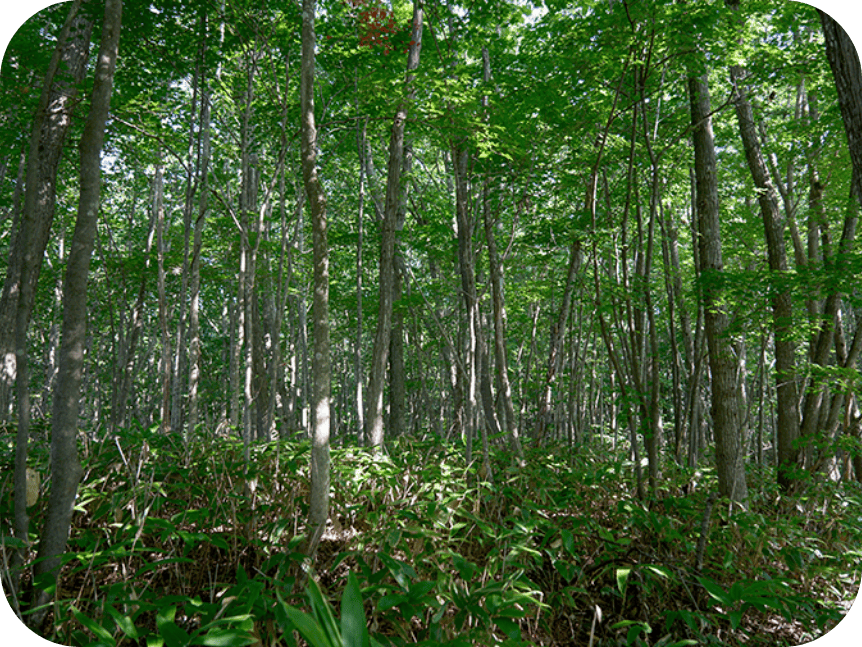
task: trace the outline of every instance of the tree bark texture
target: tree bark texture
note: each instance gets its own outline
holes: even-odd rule
[[[723,271],[715,147],[710,114],[710,96],[706,78],[691,76],[688,81],[695,156],[696,213],[698,225],[699,268],[703,294],[705,325],[712,382],[712,414],[716,447],[716,462],[720,495],[743,504],[747,499],[743,449],[739,437],[739,417],[735,374],[736,362],[732,352],[732,340],[728,338],[729,317],[721,304],[720,276]]]
[[[201,190],[197,216],[195,220],[190,265],[189,344],[188,416],[188,435],[194,434],[199,418],[199,390],[201,370],[200,307],[200,276],[201,256],[203,241],[202,236],[208,208],[209,166],[211,156],[210,123],[210,94],[205,77],[202,82],[200,115],[200,166]],[[202,36],[206,36],[206,14],[202,14]],[[201,58],[205,57],[205,46],[202,46]]]
[[[395,269],[394,260],[396,221],[401,198],[401,175],[404,144],[404,136],[409,102],[413,95],[412,87],[414,76],[412,72],[418,68],[420,56],[423,20],[422,2],[417,0],[414,4],[412,27],[405,82],[408,94],[407,98],[399,105],[394,118],[390,136],[387,187],[381,231],[381,243],[379,277],[379,299],[378,318],[370,370],[365,419],[366,429],[366,440],[374,449],[381,449],[384,438],[384,388],[391,336],[394,280]]]
[[[122,0],[106,0],[104,19],[89,113],[80,142],[80,195],[76,222],[66,268],[63,293],[63,318],[58,373],[53,402],[51,449],[51,488],[46,518],[34,571],[34,581],[37,585],[36,606],[44,605],[48,596],[44,586],[55,579],[69,534],[73,504],[81,474],[76,442],[78,422],[80,389],[82,380],[87,323],[87,284],[99,210],[101,174],[101,155],[117,58],[122,16]],[[40,623],[44,610],[34,614],[34,623]]]
[[[778,481],[783,490],[789,488],[794,478],[793,473],[800,461],[800,456],[796,443],[799,436],[798,392],[796,378],[795,355],[795,344],[792,339],[793,327],[792,296],[789,289],[775,287],[771,299],[772,303],[777,397]],[[734,104],[747,163],[757,192],[759,205],[764,226],[769,269],[773,277],[779,281],[787,271],[787,259],[784,238],[784,220],[778,206],[775,189],[769,174],[757,135],[752,108],[743,85],[744,72],[740,66],[731,66],[731,78],[735,92]]]
[[[14,531],[17,538],[27,543],[29,519],[26,510],[26,474],[30,413],[27,335],[39,276],[55,212],[57,172],[64,142],[71,124],[71,115],[76,104],[77,88],[85,73],[93,22],[80,11],[81,3],[77,1],[72,7],[60,35],[47,72],[30,139],[23,210],[15,236],[0,303],[0,404],[6,412],[8,394],[13,380],[17,380],[17,413],[18,421],[14,478]],[[16,550],[13,554],[13,570],[23,564],[23,555]]]
[[[170,335],[168,325],[168,311],[166,283],[165,256],[166,252],[165,231],[164,184],[163,168],[160,157],[159,161],[156,165],[154,183],[153,211],[156,224],[157,269],[158,315],[161,335],[160,380],[161,384],[160,427],[162,432],[167,434],[171,429],[171,414],[170,410],[171,394],[172,359]]]
[[[0,352],[4,361],[0,365],[0,388],[5,396],[15,375],[16,366],[15,347],[15,330],[18,304],[22,309],[21,315],[27,323],[32,310],[35,291],[55,212],[57,172],[65,139],[71,126],[72,116],[77,100],[78,87],[86,72],[93,22],[82,9],[80,0],[72,4],[67,20],[58,37],[58,42],[46,73],[42,93],[34,118],[29,147],[23,212],[14,240],[0,301]]]
[[[846,31],[827,14],[820,10],[826,52],[835,82],[841,112],[847,137],[853,171],[853,191],[858,201],[862,204],[862,70],[858,54]]]
[[[315,33],[315,0],[303,0],[302,9],[301,110],[301,150],[303,179],[312,221],[313,243],[313,350],[312,423],[311,488],[308,526],[305,553],[313,558],[326,524],[329,512],[330,448],[330,373],[329,288],[329,265],[327,243],[327,207],[325,194],[318,175],[317,162],[317,135],[314,110]]]

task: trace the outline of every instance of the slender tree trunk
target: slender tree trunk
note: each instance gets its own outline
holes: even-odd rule
[[[494,223],[490,214],[487,180],[483,189],[483,224],[488,251],[489,277],[491,282],[494,332],[494,350],[497,374],[500,387],[499,396],[503,404],[505,426],[510,445],[519,460],[523,461],[524,455],[518,432],[517,421],[514,410],[508,364],[505,333],[505,308],[503,267],[497,250],[494,232]]]
[[[229,307],[228,315],[230,336],[228,368],[229,400],[229,425],[234,430],[239,429],[240,419],[241,369],[241,352],[243,347],[244,333],[243,301],[244,297],[246,273],[245,262],[245,251],[241,242],[239,251],[240,255],[235,300],[233,307]]]
[[[478,403],[478,347],[479,323],[478,302],[475,278],[475,264],[472,240],[472,218],[469,212],[470,196],[467,179],[469,162],[469,153],[455,145],[452,150],[452,158],[455,180],[457,233],[458,239],[458,257],[462,296],[466,312],[465,349],[462,372],[461,371],[464,408],[462,432],[466,442],[466,458],[468,464],[472,461],[472,449],[475,432]]]
[[[64,280],[64,307],[58,375],[53,406],[51,451],[51,491],[37,561],[34,566],[35,607],[43,606],[49,597],[48,586],[57,578],[61,555],[68,539],[74,500],[82,473],[77,454],[77,435],[80,387],[82,380],[87,321],[87,282],[94,243],[99,206],[101,174],[100,161],[118,50],[123,0],[106,0],[104,20],[89,114],[80,141],[80,193],[77,217]],[[33,627],[39,627],[47,609],[43,608],[33,615]]]
[[[197,216],[194,223],[194,232],[190,268],[189,341],[188,425],[188,435],[194,434],[199,420],[199,390],[201,370],[200,305],[200,273],[203,229],[205,225],[208,207],[209,177],[209,166],[211,155],[210,137],[211,127],[209,90],[205,76],[201,81],[200,133],[200,165],[201,189]],[[202,69],[206,70],[205,60],[206,52],[207,17],[205,12],[201,13],[201,30],[202,42],[201,47]]]
[[[26,545],[29,541],[29,519],[26,509],[26,473],[30,423],[29,372],[27,348],[27,335],[39,276],[53,221],[55,208],[57,171],[64,142],[71,124],[71,115],[76,103],[77,87],[85,72],[93,23],[80,12],[81,2],[72,5],[51,59],[35,116],[29,144],[23,210],[14,239],[0,304],[0,407],[7,408],[6,398],[13,380],[17,387],[17,421],[14,481],[14,534]],[[17,573],[24,560],[24,552],[15,550],[12,559],[13,585],[17,585]]]
[[[156,214],[151,211],[150,220],[145,250],[145,262],[135,303],[126,336],[126,341],[118,362],[120,369],[118,392],[115,398],[115,408],[112,412],[112,424],[115,432],[126,425],[128,420],[128,398],[131,391],[137,348],[143,328],[144,308],[146,297],[146,284],[150,269],[152,248],[154,243],[156,220]]]
[[[820,12],[827,58],[833,74],[853,169],[851,191],[858,204],[862,206],[862,69],[857,51],[847,33],[827,13]],[[858,217],[858,210],[852,208],[846,216],[840,249],[838,263],[842,262],[843,255],[850,251]],[[846,368],[853,368],[862,346],[862,327],[857,318],[855,335],[851,350],[843,363]],[[861,428],[859,416],[854,417],[855,399],[851,392],[846,398],[845,427],[854,430],[857,436]],[[828,428],[837,427],[838,406],[841,402],[834,399],[829,413]],[[862,458],[857,456],[854,461],[857,479],[862,481]],[[840,265],[836,265],[832,271],[840,271]]]
[[[772,296],[774,343],[775,348],[778,426],[778,483],[786,491],[795,479],[794,472],[799,465],[801,456],[795,444],[799,436],[798,394],[795,361],[795,344],[792,339],[793,327],[792,297],[789,289],[785,288]],[[784,220],[779,210],[774,191],[757,136],[752,109],[742,84],[744,73],[740,66],[731,66],[731,77],[735,90],[735,105],[738,123],[748,164],[758,195],[758,200],[764,225],[770,271],[778,281],[787,271],[787,260],[784,239]]]
[[[366,175],[365,173],[366,165],[364,161],[366,147],[367,119],[362,121],[361,127],[357,124],[357,149],[360,160],[359,169],[359,203],[357,217],[356,286],[357,307],[356,312],[357,318],[354,345],[354,376],[356,384],[355,403],[357,421],[356,428],[357,441],[361,446],[363,442],[364,426],[364,399],[363,395],[364,383],[362,356],[363,310],[362,302],[363,272],[364,216]]]
[[[857,51],[847,33],[827,14],[820,10],[826,52],[835,81],[839,104],[845,128],[853,171],[852,190],[862,206],[862,69]]]
[[[548,362],[546,374],[539,404],[537,437],[539,444],[543,440],[551,419],[553,392],[554,385],[563,364],[563,349],[575,286],[575,278],[581,267],[583,256],[580,240],[575,240],[572,244],[569,252],[570,256],[565,287],[561,304],[557,318],[551,330]],[[596,175],[589,179],[593,188]],[[588,201],[590,192],[588,188]]]
[[[308,411],[309,401],[309,395],[311,391],[309,371],[309,364],[307,314],[308,310],[306,297],[308,284],[304,284],[297,300],[298,368],[298,385],[294,389],[297,399],[294,410],[297,415],[300,427],[311,437]],[[304,215],[305,193],[301,192],[297,199],[297,236],[296,240],[297,250],[300,256],[306,253]]]
[[[405,82],[409,98],[401,102],[396,112],[391,130],[386,198],[381,226],[381,243],[379,281],[379,305],[377,326],[370,370],[366,418],[366,441],[378,452],[382,447],[384,436],[383,410],[385,377],[389,354],[392,321],[393,289],[395,268],[394,259],[396,220],[401,197],[401,177],[404,137],[409,101],[413,94],[413,73],[418,67],[421,48],[423,17],[422,2],[418,0],[414,4],[412,27]]]
[[[660,225],[662,232],[662,248],[665,288],[667,303],[667,316],[668,336],[671,348],[672,396],[674,415],[674,447],[673,456],[676,463],[682,465],[682,447],[684,440],[685,421],[687,416],[682,384],[684,360],[680,351],[677,331],[682,327],[677,325],[678,318],[676,314],[677,306],[673,285],[676,270],[673,266],[671,260],[671,226],[670,219],[664,211],[664,207],[660,205],[661,218]]]
[[[250,60],[246,61],[246,84],[240,136],[241,162],[242,173],[238,207],[239,215],[241,246],[241,271],[244,276],[239,308],[241,320],[243,346],[240,352],[242,395],[241,415],[242,437],[244,442],[246,465],[249,461],[250,444],[253,436],[253,422],[255,402],[253,384],[253,371],[255,336],[254,307],[257,245],[261,239],[257,221],[254,217],[257,204],[257,155],[251,151],[254,145],[253,128],[254,77],[256,72],[256,60],[254,50],[248,54]],[[251,246],[251,236],[255,241],[255,246]]]
[[[16,374],[16,319],[19,304],[28,325],[43,257],[49,239],[55,208],[57,172],[64,143],[70,127],[72,114],[77,103],[77,89],[86,71],[93,22],[82,9],[82,2],[78,0],[72,4],[47,70],[41,95],[34,117],[28,153],[23,212],[15,232],[0,303],[0,355],[4,360],[0,365],[0,380],[6,394]]]
[[[14,380],[16,358],[14,344],[16,299],[10,298],[16,276],[20,276],[20,265],[23,259],[23,245],[19,240],[23,240],[23,234],[21,230],[22,206],[27,166],[27,158],[23,144],[19,162],[19,167],[12,198],[12,205],[10,211],[12,221],[10,229],[11,237],[7,260],[7,272],[1,297],[4,310],[0,317],[0,326],[7,332],[0,332],[7,340],[0,349],[0,422],[6,422],[12,413],[10,398],[11,390]],[[4,307],[9,304],[8,313]]]
[[[302,9],[301,117],[301,150],[303,179],[312,220],[314,280],[313,313],[313,340],[314,344],[312,406],[313,412],[310,503],[305,553],[313,559],[329,515],[331,384],[329,313],[329,267],[327,243],[326,197],[318,175],[317,162],[317,135],[314,110],[315,33],[315,0],[303,0]]]
[[[399,251],[400,245],[400,233],[403,229],[406,218],[406,205],[410,185],[402,179],[408,177],[412,167],[412,150],[409,142],[405,142],[402,161],[403,165],[401,175],[403,187],[400,194],[395,226],[395,243],[393,259],[393,300],[392,327],[390,339],[389,374],[389,432],[393,438],[405,433],[406,381],[404,355],[404,313],[399,304],[402,298],[404,279],[406,268]]]
[[[281,433],[276,423],[276,402],[279,395],[282,399],[282,407],[286,398],[284,391],[284,374],[281,335],[283,314],[286,310],[289,287],[292,277],[292,258],[289,249],[285,195],[286,186],[285,179],[286,170],[283,165],[279,174],[279,203],[282,233],[279,254],[277,288],[274,311],[272,315],[271,333],[272,354],[270,360],[270,385],[267,416],[270,426],[276,433],[276,437],[280,437]],[[282,415],[282,421],[286,421],[286,416]]]
[[[194,195],[197,189],[199,168],[195,168],[201,156],[195,154],[195,117],[201,81],[201,69],[198,65],[193,76],[187,148],[189,157],[187,165],[185,195],[183,209],[183,260],[181,272],[180,291],[178,301],[178,317],[172,365],[171,428],[182,434],[183,426],[183,408],[182,387],[185,382],[183,378],[189,361],[189,350],[187,346],[187,320],[188,312],[186,307],[189,290],[192,235],[192,216],[194,209]]]
[[[168,433],[171,429],[171,414],[170,407],[171,393],[172,359],[170,336],[168,326],[168,309],[166,291],[166,273],[164,261],[166,251],[165,230],[164,188],[163,169],[160,156],[155,172],[153,208],[156,220],[157,254],[158,313],[161,336],[161,352],[160,369],[162,396],[160,409],[161,421],[160,426],[163,433]]]
[[[716,447],[716,463],[720,495],[742,504],[747,501],[747,486],[745,478],[744,457],[739,436],[739,417],[735,373],[736,367],[731,348],[732,340],[728,338],[729,317],[721,304],[721,294],[718,284],[723,269],[715,147],[710,114],[710,97],[706,78],[691,76],[688,81],[695,156],[696,200],[699,242],[699,270],[704,282],[703,293],[705,325],[712,379],[712,414]]]

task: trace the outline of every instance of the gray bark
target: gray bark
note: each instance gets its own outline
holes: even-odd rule
[[[418,67],[421,48],[423,17],[422,2],[417,0],[414,5],[411,37],[405,82],[408,92],[408,98],[401,102],[394,117],[390,138],[387,187],[381,233],[378,318],[370,370],[366,419],[366,441],[376,450],[382,448],[384,438],[383,405],[384,388],[389,352],[392,323],[394,273],[394,256],[396,221],[401,198],[401,177],[404,137],[409,101],[413,94],[412,86],[414,77],[413,73]]]
[[[199,389],[201,369],[200,310],[200,259],[202,248],[202,234],[208,209],[209,167],[211,155],[210,132],[210,104],[208,87],[205,78],[201,82],[202,88],[200,114],[200,133],[199,149],[201,188],[197,217],[194,222],[194,230],[190,266],[189,343],[188,419],[188,435],[194,434],[199,418]],[[206,14],[202,14],[202,36],[206,38]],[[201,58],[205,57],[205,45],[202,45]]]
[[[732,340],[728,338],[729,316],[721,305],[721,292],[718,285],[723,268],[720,227],[716,156],[710,113],[710,94],[705,76],[690,76],[688,83],[695,155],[696,215],[698,223],[699,270],[703,285],[704,318],[712,382],[712,414],[716,447],[716,463],[720,495],[742,504],[746,503],[748,497],[744,466],[744,455],[739,435],[740,426],[735,376],[736,364],[732,351]]]
[[[857,52],[847,33],[827,14],[820,12],[826,52],[833,74],[853,168],[853,191],[858,201],[862,204],[862,70]]]
[[[26,472],[30,424],[29,372],[27,350],[27,335],[38,279],[54,216],[57,171],[64,142],[71,124],[71,115],[76,103],[77,87],[85,73],[93,22],[79,13],[81,2],[75,2],[60,34],[47,72],[30,139],[23,209],[15,236],[0,303],[0,404],[6,412],[8,395],[13,379],[17,382],[17,425],[14,479],[14,534],[27,545],[29,522],[26,507]],[[12,561],[13,574],[17,572],[24,559],[23,551],[14,551]],[[12,576],[13,585],[17,585],[17,576]]]
[[[310,504],[305,553],[313,559],[329,515],[330,447],[330,404],[331,384],[329,313],[329,267],[327,243],[326,197],[318,175],[317,162],[317,133],[315,124],[314,103],[315,37],[314,26],[316,0],[303,0],[302,9],[301,108],[301,151],[303,179],[312,220],[314,280],[313,311],[313,334],[312,439]]]
[[[364,429],[364,380],[362,358],[363,310],[362,306],[363,266],[364,221],[366,167],[365,160],[367,125],[367,120],[363,120],[361,127],[357,124],[357,148],[360,159],[359,170],[359,201],[357,217],[357,239],[356,276],[357,320],[354,347],[355,408],[357,420],[356,429],[357,441],[361,445],[363,441]]]
[[[800,454],[795,444],[799,436],[798,392],[795,362],[795,344],[792,339],[793,327],[792,297],[789,289],[785,288],[772,296],[774,343],[776,367],[778,454],[778,483],[786,491],[795,478],[793,474],[800,461]],[[747,162],[757,191],[759,204],[764,225],[769,268],[774,277],[779,278],[787,272],[787,259],[784,238],[784,220],[778,206],[775,192],[757,136],[752,108],[742,84],[744,73],[740,66],[731,66],[731,77],[735,91],[735,109]]]
[[[35,113],[29,147],[23,212],[15,235],[0,302],[0,351],[4,360],[0,366],[0,379],[5,395],[16,374],[15,338],[17,307],[21,307],[21,315],[28,324],[43,257],[50,235],[55,207],[57,171],[63,146],[70,127],[72,114],[77,103],[77,88],[85,74],[93,23],[82,10],[80,0],[72,4],[67,20],[58,37],[58,43],[48,67],[39,104]]]
[[[106,0],[104,20],[89,114],[80,141],[80,193],[77,217],[65,274],[63,301],[64,308],[58,374],[53,406],[51,452],[51,488],[45,524],[34,569],[35,607],[41,607],[48,599],[46,585],[56,579],[60,563],[60,554],[64,552],[69,533],[73,505],[82,471],[78,460],[76,440],[87,323],[87,283],[96,230],[99,206],[101,174],[100,161],[118,51],[122,11],[122,0]],[[33,626],[39,626],[47,609],[42,609],[33,615]]]
[[[168,326],[168,309],[166,291],[166,274],[164,260],[166,251],[165,230],[164,185],[163,169],[160,157],[155,170],[153,209],[156,225],[158,312],[161,340],[160,378],[161,382],[160,426],[163,433],[171,431],[171,414],[170,410],[171,392],[172,362],[171,344]]]

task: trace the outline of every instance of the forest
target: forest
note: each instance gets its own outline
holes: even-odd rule
[[[787,0],[74,0],[41,10],[14,33],[0,67],[0,550],[3,593],[18,622],[55,643],[84,647],[496,645],[678,647],[689,645],[797,645],[826,634],[845,617],[858,590],[862,558],[862,253],[855,237],[862,198],[862,68],[851,38],[828,13]]]

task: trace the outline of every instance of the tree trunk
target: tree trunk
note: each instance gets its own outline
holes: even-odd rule
[[[827,14],[820,11],[821,20],[827,57],[832,70],[849,149],[853,169],[851,192],[855,197],[859,205],[862,205],[862,69],[857,51],[846,32]],[[858,216],[858,210],[850,209],[846,217],[837,263],[843,263],[844,254],[850,251]],[[853,346],[847,358],[843,363],[846,368],[853,368],[859,353],[862,325],[858,321]],[[852,394],[848,394],[845,404],[846,408],[845,419],[849,422],[852,417],[850,408],[856,404]],[[857,479],[862,481],[862,458],[858,457],[854,460]],[[828,426],[831,427],[838,414],[836,401],[830,409]],[[859,418],[855,420],[854,428],[858,435],[860,429]],[[839,264],[832,271],[840,271]]]
[[[313,374],[312,407],[313,411],[310,503],[305,553],[313,559],[329,515],[330,449],[330,391],[329,274],[327,240],[326,199],[317,168],[317,135],[314,110],[315,33],[315,0],[303,0],[302,9],[301,114],[301,150],[303,179],[312,220],[314,293],[313,298],[313,339],[314,351],[312,369]]]
[[[156,214],[151,211],[150,220],[145,250],[145,262],[143,271],[141,275],[138,293],[126,334],[126,343],[122,348],[118,362],[120,369],[120,373],[117,386],[117,391],[112,408],[112,427],[115,432],[127,424],[128,412],[128,399],[131,389],[135,363],[137,346],[139,342],[143,328],[144,308],[146,293],[146,284],[150,269],[151,262],[150,258],[155,234]]]
[[[404,310],[398,305],[402,298],[404,278],[406,271],[404,261],[399,252],[400,243],[399,234],[403,229],[406,217],[406,204],[410,186],[406,182],[400,194],[395,226],[395,245],[393,259],[394,270],[393,275],[393,306],[389,362],[390,366],[389,413],[389,432],[393,438],[405,433],[406,381],[404,358]],[[412,164],[412,151],[409,142],[405,142],[402,163],[402,178],[409,176]]]
[[[168,309],[166,291],[166,274],[164,260],[166,251],[165,232],[164,187],[163,169],[160,154],[155,171],[153,210],[156,221],[157,254],[158,314],[161,336],[161,347],[160,372],[162,393],[160,411],[161,420],[160,425],[162,433],[168,433],[171,429],[171,415],[170,410],[171,392],[172,358],[170,336],[168,328]]]
[[[17,386],[17,425],[14,479],[14,535],[27,545],[28,539],[29,518],[26,511],[26,476],[30,415],[27,334],[39,276],[53,221],[55,208],[57,171],[64,142],[71,124],[71,116],[76,102],[77,88],[85,73],[93,24],[80,10],[81,2],[75,2],[61,31],[47,72],[30,139],[23,210],[14,239],[0,304],[0,407],[7,408],[6,398],[13,380]],[[14,551],[12,561],[13,574],[24,561],[23,551]]]
[[[49,238],[55,210],[57,172],[64,143],[70,127],[72,114],[77,103],[77,91],[86,71],[93,22],[82,9],[82,2],[78,0],[71,7],[46,73],[42,92],[34,118],[27,162],[23,213],[14,236],[0,303],[0,353],[4,360],[0,365],[0,378],[5,395],[16,375],[15,343],[17,308],[20,303],[24,320],[28,324],[42,262]]]
[[[574,289],[575,278],[580,268],[583,258],[580,240],[575,240],[572,244],[570,250],[570,256],[565,287],[562,301],[557,318],[551,330],[549,352],[546,375],[539,405],[538,418],[538,426],[536,434],[539,444],[544,438],[548,426],[551,421],[551,415],[554,384],[563,364],[563,345],[565,340]],[[590,186],[594,188],[595,173],[590,179]],[[588,189],[588,201],[592,190]]]
[[[412,27],[405,82],[408,93],[407,99],[401,102],[394,117],[390,139],[386,198],[381,226],[381,244],[379,278],[379,305],[377,326],[370,370],[367,404],[366,425],[366,441],[376,450],[381,450],[384,438],[383,407],[384,386],[389,353],[392,322],[393,290],[395,268],[394,263],[395,234],[397,214],[401,198],[401,175],[405,128],[409,102],[413,95],[412,85],[414,77],[412,73],[418,67],[421,48],[423,17],[422,3],[418,0],[414,4]]]
[[[472,450],[475,431],[478,400],[478,350],[479,318],[472,241],[472,224],[469,208],[470,199],[467,179],[469,154],[454,144],[452,151],[452,160],[455,179],[457,235],[458,239],[458,257],[462,296],[466,311],[465,350],[461,376],[464,410],[462,422],[462,432],[465,438],[467,463],[472,462]]]
[[[364,162],[366,146],[367,124],[367,119],[362,122],[361,127],[357,124],[357,149],[360,160],[359,169],[359,186],[357,222],[356,279],[357,316],[354,346],[355,405],[357,422],[356,427],[356,435],[358,444],[363,444],[364,426],[364,379],[362,357],[363,309],[362,305],[363,269],[364,218],[366,167]]]
[[[89,114],[80,141],[80,193],[77,217],[65,274],[63,300],[64,308],[58,374],[53,407],[51,451],[51,488],[45,524],[34,569],[35,607],[43,606],[49,597],[48,588],[56,578],[69,533],[74,500],[81,475],[76,442],[87,323],[87,283],[98,218],[101,176],[100,161],[118,49],[123,0],[106,0],[104,20]],[[47,606],[33,615],[33,626],[38,628],[47,610]]]
[[[488,200],[487,179],[483,192],[483,223],[488,252],[489,276],[491,282],[494,332],[494,350],[497,374],[500,387],[499,396],[503,404],[505,426],[510,445],[519,460],[523,461],[524,455],[518,432],[517,421],[514,411],[508,365],[505,334],[505,309],[503,267],[498,253],[493,229],[496,223],[492,221]]]
[[[739,420],[736,394],[735,363],[731,349],[732,340],[728,337],[729,317],[721,304],[722,295],[718,285],[723,268],[716,158],[710,111],[710,98],[706,75],[699,77],[691,76],[688,81],[695,156],[696,200],[699,242],[699,269],[703,282],[704,317],[712,381],[712,414],[716,447],[716,463],[720,495],[742,504],[747,501],[747,486],[745,478],[744,457],[739,436]]]
[[[862,204],[862,70],[857,52],[852,41],[844,30],[827,14],[820,10],[826,52],[835,81],[839,104],[845,128],[853,168],[852,187],[857,200]]]
[[[189,341],[188,423],[188,436],[194,435],[199,419],[199,389],[201,369],[200,310],[200,273],[202,245],[202,234],[205,224],[208,207],[209,175],[209,165],[211,154],[210,131],[211,133],[210,98],[206,78],[201,80],[200,135],[200,167],[201,189],[197,216],[194,223],[194,230],[190,268]],[[205,60],[207,22],[206,13],[201,14],[202,47],[201,58]],[[206,67],[202,60],[202,68],[206,71]]]
[[[778,482],[782,489],[787,490],[795,478],[794,473],[800,462],[800,454],[795,444],[799,436],[798,394],[795,361],[795,344],[792,339],[793,327],[792,297],[789,289],[785,288],[772,296],[774,347],[776,362],[777,409],[778,419]],[[731,66],[731,79],[735,89],[735,109],[747,162],[757,191],[759,204],[764,225],[770,271],[777,280],[787,272],[787,260],[784,239],[784,221],[779,210],[773,187],[757,136],[752,109],[742,84],[744,73],[740,66]]]

